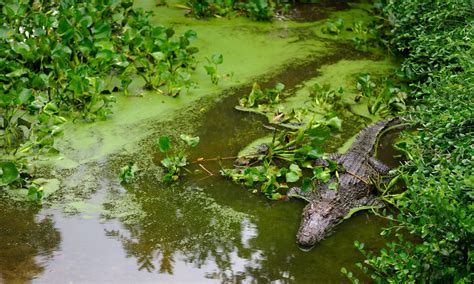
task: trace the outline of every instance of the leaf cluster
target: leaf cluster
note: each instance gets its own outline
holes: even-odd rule
[[[285,85],[281,83],[277,83],[273,88],[267,88],[262,90],[259,84],[255,82],[252,87],[251,93],[247,96],[243,96],[239,101],[239,106],[250,108],[257,107],[257,108],[263,105],[272,105],[278,103],[285,87]]]
[[[160,152],[164,153],[167,155],[160,161],[165,170],[165,172],[161,180],[165,182],[170,182],[178,180],[182,173],[182,171],[188,164],[187,156],[184,151],[184,147],[179,147],[182,149],[176,154],[169,154],[171,149],[171,145],[170,140],[168,136],[161,136],[157,141],[157,146]],[[199,144],[200,138],[196,136],[196,137],[188,136],[190,135],[181,134],[180,139],[184,142],[186,146],[195,147]]]
[[[357,89],[361,92],[356,98],[356,102],[362,98],[367,102],[367,107],[370,114],[378,114],[384,116],[390,115],[394,112],[402,111],[406,109],[405,101],[407,98],[406,92],[402,90],[402,88],[394,86],[394,84],[390,79],[385,79],[381,82],[377,84],[372,80],[370,74],[362,74],[357,77]]]
[[[397,0],[387,0],[379,4],[384,21],[381,27],[386,42],[406,56],[402,66],[403,74],[413,82],[411,96],[417,99],[416,104],[405,112],[417,131],[405,133],[397,146],[410,159],[397,170],[407,186],[406,192],[390,200],[398,209],[397,214],[385,216],[393,221],[393,225],[382,233],[398,232],[398,239],[388,244],[386,248],[378,252],[367,251],[360,242],[356,244],[367,259],[359,267],[377,283],[472,283],[474,278],[472,270],[474,255],[473,235],[474,231],[473,184],[473,163],[474,149],[472,145],[474,138],[473,123],[474,103],[473,99],[474,87],[472,72],[472,45],[468,42],[474,37],[472,26],[472,2],[467,0],[428,1],[416,0],[405,1]],[[357,282],[353,275],[344,270],[353,282]],[[410,239],[403,236],[410,233]]]
[[[256,21],[270,21],[275,17],[278,11],[282,11],[287,9],[287,1],[275,0],[191,0],[187,2],[191,9],[191,15],[197,18],[220,17],[226,17],[237,14],[243,14]]]
[[[258,165],[254,166],[238,167],[231,169],[222,169],[221,175],[231,178],[235,182],[240,183],[248,187],[253,187],[258,184],[261,192],[265,194],[269,199],[278,200],[284,197],[284,190],[288,188],[287,184],[300,182],[303,191],[309,191],[313,189],[314,184],[318,182],[327,183],[331,178],[338,168],[336,163],[329,159],[325,158],[327,166],[314,165],[316,160],[324,157],[324,153],[320,146],[330,137],[331,129],[331,124],[326,122],[320,122],[314,123],[312,119],[306,126],[294,131],[283,131],[276,135],[276,132],[272,142],[262,145],[265,150],[259,150],[257,161]],[[303,169],[307,169],[307,171],[312,171],[312,175],[303,176]],[[337,183],[330,186],[337,190]]]
[[[175,96],[185,87],[189,86],[189,72],[194,69],[195,62],[194,55],[198,50],[190,45],[197,33],[189,30],[177,38],[173,29],[152,25],[149,20],[151,13],[134,8],[132,0],[96,0],[92,1],[74,0],[46,1],[5,0],[0,5],[0,147],[2,154],[2,162],[13,162],[21,177],[25,175],[22,171],[32,156],[54,151],[54,138],[61,133],[61,125],[70,117],[88,120],[104,119],[111,114],[115,99],[113,92],[122,89],[125,93],[134,76],[141,76],[145,81],[145,86]],[[120,87],[110,84],[112,76],[117,76],[121,82]]]

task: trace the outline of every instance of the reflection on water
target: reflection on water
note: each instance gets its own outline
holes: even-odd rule
[[[37,211],[33,208],[24,208],[24,204],[17,205],[0,202],[0,279],[6,282],[13,281],[27,281],[41,275],[44,271],[46,263],[51,259],[53,251],[57,250],[61,240],[60,232],[55,228],[54,221],[48,216],[37,216]]]

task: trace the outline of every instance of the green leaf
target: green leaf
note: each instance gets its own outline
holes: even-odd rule
[[[158,62],[163,61],[161,60],[165,59],[165,54],[162,52],[153,52],[155,53],[151,53],[152,57]]]
[[[300,176],[302,176],[302,172],[299,166],[298,165],[293,163],[293,164],[290,165],[289,170],[286,174],[285,177],[287,182],[295,182],[299,180]]]
[[[297,173],[291,171],[287,173],[285,177],[286,177],[286,181],[289,182],[295,182],[299,180],[299,177]]]
[[[182,134],[181,133],[180,137],[182,140],[186,142],[188,146],[194,147],[198,145],[200,140],[200,138],[198,136],[194,137],[188,135]]]
[[[169,137],[167,136],[161,136],[158,141],[159,150],[164,153],[165,152],[167,152],[170,148],[170,144]]]
[[[313,170],[313,174],[315,179],[320,180],[323,182],[328,182],[331,177],[330,173],[328,169],[324,169],[323,167],[315,167]]]
[[[322,149],[318,147],[314,147],[307,153],[308,157],[315,159],[320,158],[324,153]]]
[[[340,119],[336,116],[335,116],[331,118],[326,122],[326,125],[330,127],[339,131],[341,131],[342,127],[342,120]]]
[[[111,34],[111,28],[109,24],[105,23],[96,23],[96,25],[92,28],[92,32],[94,36],[95,39],[105,39],[110,38]]]
[[[283,91],[285,87],[285,85],[279,82],[275,85],[274,89],[279,92]]]
[[[17,103],[18,102],[20,104],[26,104],[31,97],[32,97],[32,93],[31,89],[27,89],[25,87],[18,95]]]
[[[283,196],[279,193],[275,193],[271,194],[271,199],[274,200],[280,200],[282,197]]]
[[[219,65],[223,63],[223,55],[221,54],[213,54],[211,58],[212,63],[216,64],[214,65]]]
[[[337,182],[333,182],[329,184],[328,185],[328,189],[333,190],[337,190],[339,185],[339,183]]]
[[[306,177],[307,178],[303,178],[302,182],[301,189],[303,192],[307,192],[312,190],[312,181],[311,179]]]
[[[207,75],[211,75],[211,76],[216,74],[217,72],[216,68],[212,66],[204,66],[205,69],[207,73]]]
[[[1,184],[0,185],[6,185],[10,184],[19,178],[19,172],[15,164],[11,162],[1,162],[0,165],[0,180]]]
[[[318,126],[318,127],[313,128],[308,131],[308,134],[311,140],[312,144],[318,145],[323,143],[329,138],[330,134],[330,130],[326,127],[322,126]]]
[[[33,185],[28,188],[28,192],[27,197],[29,201],[38,201],[42,200],[44,195],[43,188],[44,187],[39,187],[35,185]]]

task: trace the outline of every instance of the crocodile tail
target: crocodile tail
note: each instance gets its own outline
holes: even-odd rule
[[[371,156],[373,152],[375,144],[379,135],[385,128],[393,126],[401,123],[401,118],[397,117],[391,119],[379,121],[363,129],[357,136],[355,140],[347,152],[359,153],[357,154]]]

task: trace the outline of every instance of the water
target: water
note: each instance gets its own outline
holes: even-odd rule
[[[342,283],[349,282],[340,272],[341,266],[357,271],[353,263],[364,260],[353,244],[356,239],[365,243],[367,249],[380,249],[386,242],[379,235],[381,228],[386,225],[386,221],[364,212],[359,213],[337,227],[333,234],[310,251],[301,251],[294,241],[305,202],[298,200],[271,202],[261,194],[254,193],[221,177],[218,172],[223,167],[232,167],[232,159],[195,163],[189,167],[190,173],[176,184],[162,184],[153,173],[158,167],[162,155],[149,145],[156,135],[149,140],[137,145],[136,159],[148,157],[136,182],[124,187],[116,179],[117,170],[130,155],[106,155],[96,162],[84,164],[77,169],[61,172],[69,183],[76,185],[59,194],[57,203],[52,202],[43,208],[16,203],[5,199],[0,201],[0,282],[40,282],[44,283],[85,282],[112,282],[116,283],[149,282],[225,282]],[[249,92],[250,83],[225,92],[219,99],[204,98],[196,103],[195,110],[204,109],[175,123],[193,124],[193,132],[201,137],[201,144],[187,153],[192,161],[200,157],[210,158],[234,156],[248,143],[270,132],[262,126],[268,123],[258,115],[239,112],[233,108],[240,96]],[[333,64],[343,59],[363,59],[375,56],[355,51],[350,45],[326,42],[334,50],[326,56],[315,57],[306,62],[291,65],[277,73],[262,77],[262,86],[270,86],[281,81],[290,89],[297,89],[301,83],[320,74],[320,66]],[[393,134],[382,140],[378,156],[392,166],[397,165],[396,153],[390,146]],[[338,138],[339,144],[363,127],[360,119],[346,122],[349,130]],[[302,30],[303,37],[308,34],[308,28]],[[92,171],[93,179],[85,178]]]
[[[5,202],[1,204],[0,232],[0,274],[4,281],[76,282],[91,281],[135,282],[139,281],[208,282],[264,282],[273,281],[295,283],[332,283],[347,282],[340,272],[340,267],[354,268],[354,263],[363,259],[353,245],[355,239],[367,244],[369,249],[383,247],[384,240],[378,235],[385,221],[363,212],[339,226],[333,235],[308,252],[301,251],[294,241],[304,203],[298,200],[275,202],[268,200],[260,194],[255,194],[219,176],[218,171],[222,166],[231,167],[232,159],[219,162],[202,163],[212,176],[195,164],[190,167],[191,173],[175,185],[164,185],[149,177],[140,180],[126,191],[110,176],[104,175],[100,187],[87,202],[100,205],[110,194],[123,198],[130,207],[139,209],[138,217],[122,220],[105,218],[104,213],[92,206],[78,214],[70,216],[57,209],[22,208]],[[190,160],[200,157],[233,156],[247,143],[267,133],[262,126],[266,122],[258,116],[242,113],[233,109],[236,98],[245,88],[218,102],[201,116],[198,132],[202,143],[190,153]],[[380,149],[386,161],[390,159],[391,152]],[[381,147],[388,147],[384,139]]]

